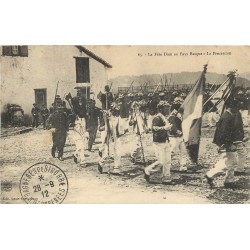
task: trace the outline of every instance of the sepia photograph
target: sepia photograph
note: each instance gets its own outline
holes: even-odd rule
[[[245,204],[249,204],[250,170],[250,46],[141,46],[39,45],[1,45],[0,49],[1,59],[1,135],[0,139],[1,155],[1,204],[94,204]]]

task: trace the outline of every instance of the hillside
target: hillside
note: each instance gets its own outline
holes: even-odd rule
[[[250,72],[245,72],[241,74],[242,77],[248,79],[250,82]]]
[[[126,87],[130,86],[131,82],[134,81],[134,86],[140,86],[140,85],[145,83],[146,82],[150,82],[150,84],[156,85],[163,77],[163,82],[165,78],[167,78],[169,83],[170,81],[171,73],[166,73],[164,79],[163,75],[157,74],[150,74],[137,76],[131,75],[133,76],[121,76],[111,79],[110,78],[110,82],[113,82],[113,90],[115,93],[118,89],[118,87]],[[201,72],[182,72],[180,73],[173,73],[172,75],[171,84],[194,84],[200,76]],[[220,74],[208,72],[206,75],[206,82],[212,84],[216,82],[216,84],[220,84],[224,82],[227,78],[227,76],[223,74]],[[250,80],[247,79],[239,76],[237,79],[236,84],[237,86],[241,86],[245,88],[250,86]],[[250,78],[250,73],[249,76]]]

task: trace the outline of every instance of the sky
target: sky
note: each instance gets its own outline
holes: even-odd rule
[[[112,69],[108,70],[108,78],[110,79],[118,76],[125,75],[159,74],[167,73],[190,72],[202,71],[204,64],[208,63],[208,72],[213,72],[226,74],[231,70],[238,69],[239,75],[246,72],[250,72],[250,46],[84,46],[112,65]]]

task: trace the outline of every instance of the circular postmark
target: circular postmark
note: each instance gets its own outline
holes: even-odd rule
[[[26,203],[33,204],[57,204],[62,203],[66,196],[68,191],[68,181],[66,176],[64,172],[57,166],[53,164],[49,163],[38,163],[33,165],[26,170],[22,176],[20,182],[20,191],[23,199]]]

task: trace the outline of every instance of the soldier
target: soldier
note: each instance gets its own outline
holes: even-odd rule
[[[159,93],[159,97],[160,101],[165,101],[166,100],[166,96],[164,92],[160,92],[162,93]]]
[[[132,147],[131,157],[131,161],[135,163],[136,162],[141,162],[142,158],[141,138],[144,134],[148,131],[147,126],[145,123],[145,116],[144,112],[141,112],[141,96],[139,93],[138,96],[132,104],[133,113],[132,113],[130,121],[130,126],[134,126],[134,131],[136,135],[136,138],[134,147]]]
[[[153,120],[152,124],[153,140],[153,144],[157,160],[152,164],[146,167],[145,170],[145,178],[148,183],[150,180],[150,175],[161,170],[162,172],[162,183],[165,184],[171,184],[173,183],[170,177],[171,160],[171,156],[170,147],[168,139],[168,132],[171,128],[172,126],[167,120],[165,116],[169,113],[169,111],[170,105],[165,101],[160,101],[158,105],[157,104],[158,111]]]
[[[177,91],[173,91],[170,99],[170,100],[171,105],[177,96],[178,98],[178,92]]]
[[[45,106],[43,103],[42,107],[41,112],[43,123],[43,127],[45,130],[46,126],[46,122],[49,116],[49,111]]]
[[[77,96],[72,98],[71,101],[73,108],[73,110],[76,115],[78,120],[82,122],[82,126],[85,132],[86,128],[86,124],[87,108],[87,101],[86,99],[81,92],[81,91],[79,88],[77,91]]]
[[[234,117],[234,125],[237,129],[234,133],[233,139],[234,141],[234,145],[236,146],[237,158],[237,165],[235,169],[235,175],[240,175],[245,174],[246,161],[247,157],[247,152],[245,147],[245,143],[247,140],[246,134],[244,130],[243,119],[242,115],[239,109],[242,107],[241,104],[242,103],[236,102],[238,104],[238,108],[237,106],[235,107],[236,109]]]
[[[182,99],[177,96],[179,95],[175,96],[174,100],[172,102],[171,106],[171,110],[177,110],[178,111],[181,106],[183,102],[183,100]]]
[[[157,97],[154,95],[152,94],[154,93],[149,93],[148,96],[149,100],[147,105],[148,109],[148,119],[147,123],[149,131],[153,130],[152,129],[152,121],[154,117],[157,113],[157,106],[159,102]]]
[[[129,93],[127,96],[127,101],[126,99],[129,111],[129,115],[131,116],[133,112],[132,104],[134,101],[134,97],[133,93]]]
[[[250,89],[248,89],[247,91],[246,89],[245,96],[245,109],[248,110],[248,115],[250,115]]]
[[[109,165],[109,169],[110,173],[119,173],[120,171],[121,159],[121,146],[119,130],[119,108],[114,102],[110,107],[110,111],[105,111],[106,114],[104,134],[105,134],[104,142],[103,146],[100,150],[101,154],[100,153],[101,158],[98,164],[98,169],[101,174],[106,163],[108,163]],[[114,166],[110,164],[112,160],[114,161]],[[113,153],[113,157],[109,156]]]
[[[112,92],[111,93],[110,88],[107,84],[105,87],[105,94],[104,92],[101,96],[102,109],[105,110],[109,110],[111,107],[112,102],[113,104],[114,98]]]
[[[58,159],[61,161],[63,161],[63,152],[66,140],[68,128],[68,118],[66,113],[64,107],[58,105],[57,109],[54,112],[50,117],[49,122],[51,123],[52,131],[53,134],[52,135],[53,145],[51,151],[52,156],[55,157],[56,148],[58,151]]]
[[[129,122],[129,106],[125,99],[124,95],[122,94],[119,95],[118,104],[120,112],[119,121],[119,126],[121,129],[122,133],[124,133],[124,134],[128,132]]]
[[[236,94],[235,93],[234,99],[238,101],[239,103],[240,112],[242,116],[244,126],[248,126],[248,110],[245,109],[245,97],[244,93],[242,89],[239,89]]]
[[[60,106],[61,106],[62,102],[60,95],[56,95],[55,98],[54,106],[54,110],[58,109],[56,108]]]
[[[247,113],[246,126],[249,126],[250,124],[250,89],[247,89],[245,93],[245,103],[244,101],[245,105],[245,110],[247,110],[246,113]]]
[[[221,159],[215,164],[213,168],[208,171],[205,176],[210,187],[213,188],[213,179],[220,174],[225,173],[224,187],[229,188],[233,187],[235,183],[234,170],[237,165],[237,157],[236,146],[234,145],[235,139],[235,133],[238,133],[238,128],[235,122],[235,116],[237,103],[235,100],[231,100],[226,103],[226,109],[218,121],[215,133],[213,142],[218,146],[218,152],[220,153]]]
[[[75,143],[76,149],[73,155],[74,161],[77,165],[79,162],[81,167],[85,167],[86,166],[85,157],[84,153],[85,149],[86,142],[85,141],[86,138],[84,134],[85,132],[82,126],[82,123],[79,119],[75,121],[75,125],[73,130],[71,134],[72,138],[73,139]]]
[[[88,114],[87,119],[87,130],[89,134],[88,147],[88,151],[92,152],[92,146],[95,141],[98,127],[98,120],[101,114],[101,110],[99,108],[95,106],[96,102],[95,100],[91,100],[90,102]]]
[[[185,92],[184,92],[182,93],[181,93],[180,97],[182,100],[183,102],[185,100],[186,96],[187,96]]]
[[[32,117],[32,125],[33,129],[35,127],[37,128],[39,124],[39,110],[40,112],[39,107],[38,109],[36,102],[35,104],[34,102],[33,107],[31,111]]]
[[[144,96],[143,93],[138,93],[138,99],[139,111],[140,115],[143,120],[143,124],[145,132],[149,131],[148,130],[147,121],[147,113],[146,115],[147,109],[147,103],[145,99],[144,100]]]
[[[182,127],[182,117],[178,112],[178,111],[174,109],[171,113],[168,119],[170,123],[172,126],[168,133],[169,137],[170,146],[171,150],[171,153],[178,151],[180,155],[179,160],[180,158],[180,171],[186,171],[187,169],[187,161],[188,157],[186,148],[185,143],[183,138]]]

